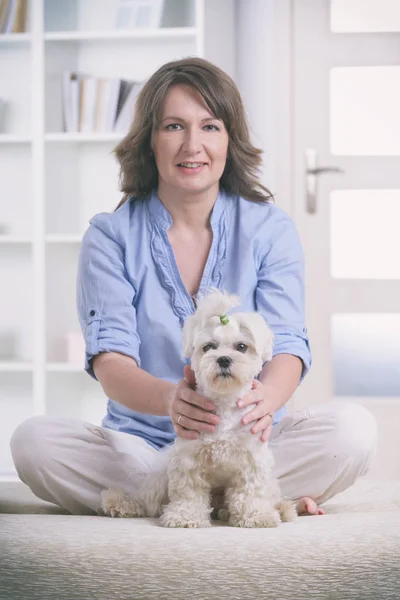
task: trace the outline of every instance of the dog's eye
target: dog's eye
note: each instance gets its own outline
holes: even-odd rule
[[[203,348],[203,352],[205,353],[209,351],[209,350],[213,348],[215,349],[215,344],[209,343],[210,344],[206,344]]]
[[[238,343],[236,349],[240,352],[245,353],[247,351],[248,347],[247,345],[243,343]]]

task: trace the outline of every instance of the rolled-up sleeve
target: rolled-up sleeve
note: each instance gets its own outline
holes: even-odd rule
[[[135,296],[135,289],[127,277],[124,261],[124,245],[117,238],[112,225],[112,215],[104,213],[97,215],[90,221],[90,225],[83,238],[80,250],[77,278],[77,303],[78,315],[86,347],[85,370],[96,379],[92,366],[92,358],[101,352],[119,352],[134,358],[140,367],[140,359],[139,355],[140,341],[136,328],[136,312],[133,303]]]
[[[273,356],[285,353],[294,355],[300,358],[303,363],[302,380],[311,367],[311,355],[305,320],[304,263],[303,249],[295,226],[290,217],[284,213],[279,212],[276,217],[276,221],[271,229],[273,233],[268,242],[266,251],[261,260],[258,276],[258,283],[256,293],[256,302],[257,310],[263,315],[275,335]]]

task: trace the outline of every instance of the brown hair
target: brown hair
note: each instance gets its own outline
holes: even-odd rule
[[[229,139],[226,165],[220,180],[220,186],[227,191],[255,202],[266,202],[274,197],[258,180],[258,169],[261,163],[261,150],[256,148],[251,144],[245,112],[240,94],[234,82],[225,72],[206,60],[196,57],[191,57],[167,63],[158,69],[143,86],[136,101],[135,116],[129,132],[116,147],[114,151],[120,166],[120,187],[124,195],[117,208],[126,202],[131,196],[142,197],[147,196],[158,184],[158,173],[152,150],[152,140],[161,120],[164,100],[170,87],[179,84],[189,85],[200,93],[212,114],[224,123]]]

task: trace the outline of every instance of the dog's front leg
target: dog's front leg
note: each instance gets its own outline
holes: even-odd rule
[[[229,516],[229,524],[237,527],[260,528],[275,527],[279,525],[281,520],[279,511],[275,507],[274,498],[274,494],[271,494],[273,486],[273,481],[270,475],[269,469],[257,469],[257,465],[253,462],[249,461],[245,461],[241,466],[238,462],[239,467],[226,490],[227,512]]]
[[[212,509],[210,498],[211,488],[210,484],[201,477],[196,469],[188,467],[187,461],[172,461],[169,466],[168,477],[168,488],[169,504],[164,507],[160,520],[161,525],[166,527],[202,528],[211,526],[210,514]]]
[[[279,525],[281,521],[280,514],[278,510],[270,504],[268,496],[258,487],[252,484],[244,486],[240,486],[236,488],[228,488],[226,494],[228,506],[227,513],[229,516],[229,523],[231,526],[251,528],[262,528],[275,527]]]

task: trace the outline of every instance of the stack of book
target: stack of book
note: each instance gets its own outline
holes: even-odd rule
[[[0,99],[0,133],[2,133],[5,120],[5,115],[7,104],[6,106],[6,101],[1,98]]]
[[[102,133],[115,132],[124,134],[128,132],[133,119],[136,98],[142,86],[141,83],[115,78],[104,79],[73,72],[64,72],[62,84],[63,121],[64,131],[70,133]]]
[[[22,33],[26,32],[27,0],[0,0],[0,34]]]

